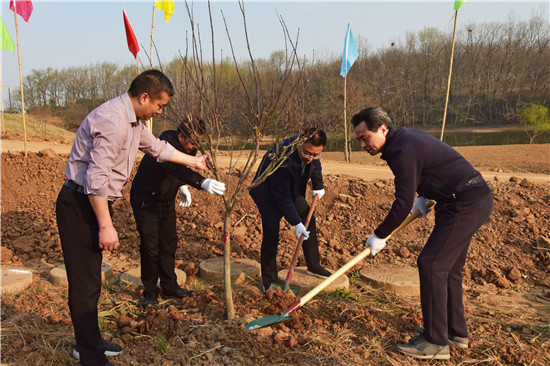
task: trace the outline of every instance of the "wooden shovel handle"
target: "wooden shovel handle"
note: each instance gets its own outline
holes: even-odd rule
[[[353,258],[338,270],[315,287],[309,292],[300,299],[300,307],[302,306],[322,290],[333,282],[352,267],[360,261],[370,254],[370,248],[367,248]],[[421,215],[420,209],[411,214],[394,230],[392,232],[386,239],[387,240],[406,226]],[[435,203],[434,201],[430,201],[427,206],[428,208],[432,207]]]
[[[289,284],[292,278],[293,274],[297,261],[304,239],[304,235],[302,234],[299,239],[293,256],[291,262],[291,263],[285,282],[285,288]],[[318,200],[319,196],[316,194],[314,197],[307,216],[306,218],[305,227],[307,231],[307,229],[314,211],[315,206]]]

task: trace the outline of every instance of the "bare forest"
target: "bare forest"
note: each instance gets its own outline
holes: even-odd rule
[[[550,105],[550,70],[547,63],[550,58],[550,25],[543,14],[532,15],[529,21],[516,21],[512,16],[507,22],[495,23],[462,24],[457,33],[447,124],[451,128],[456,127],[517,125],[519,112],[527,103]],[[389,111],[399,126],[426,128],[440,123],[443,115],[453,33],[430,27],[403,35],[401,39],[381,49],[372,49],[366,36],[358,35],[357,40],[360,55],[349,74],[347,84],[347,109],[352,114],[365,105],[380,105]],[[136,73],[135,64],[121,67],[113,63],[105,62],[100,64],[54,69],[32,70],[24,79],[26,110],[31,113],[46,113],[63,118],[74,130],[89,111],[103,102],[123,93]],[[300,94],[302,113],[329,132],[339,131],[341,127],[343,96],[342,79],[339,75],[340,55],[330,59],[318,59],[303,55],[299,72],[303,73],[303,90]],[[247,106],[246,96],[239,87],[242,76],[246,80],[250,75],[238,75],[232,58],[228,57],[217,62],[217,69],[223,72],[224,90],[231,90],[231,106],[224,109],[226,120],[238,124],[240,112]],[[262,81],[276,80],[285,69],[285,50],[274,50],[268,59],[256,59],[256,67]],[[161,63],[161,68],[178,85],[184,85],[185,67],[189,67],[182,50],[172,61]],[[168,127],[176,120],[168,112],[163,123],[156,123],[155,130]],[[13,109],[20,109],[17,98],[13,98]],[[204,82],[208,87],[209,77],[204,73]],[[232,130],[240,130],[237,124]],[[205,71],[208,65],[201,65]],[[187,47],[182,40],[182,48]]]

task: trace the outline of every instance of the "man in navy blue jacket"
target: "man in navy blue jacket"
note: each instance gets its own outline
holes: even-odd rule
[[[323,278],[330,276],[330,272],[321,266],[316,231],[315,216],[311,218],[308,232],[303,224],[310,208],[305,198],[307,184],[311,178],[313,195],[317,194],[320,199],[325,193],[324,188],[320,158],[327,141],[326,133],[322,130],[315,128],[309,128],[301,134],[305,139],[277,170],[258,186],[250,191],[252,197],[258,208],[262,218],[263,237],[261,247],[261,269],[264,292],[268,290],[271,284],[278,282],[276,257],[279,240],[279,226],[282,216],[294,227],[298,240],[303,233],[305,237],[303,248],[308,274]],[[271,155],[269,151],[264,157],[256,174],[255,180],[264,171],[271,161]],[[295,142],[298,136],[294,136],[284,141],[282,146],[287,146]]]
[[[411,339],[409,343],[396,346],[402,353],[421,359],[450,359],[449,343],[462,348],[468,348],[468,334],[462,296],[462,274],[471,238],[492,213],[493,201],[490,189],[481,175],[467,160],[451,147],[426,132],[405,128],[391,128],[391,118],[379,106],[362,110],[351,118],[358,141],[363,149],[373,156],[382,153],[381,158],[387,162],[395,177],[395,199],[390,210],[383,221],[365,243],[374,255],[384,248],[387,236],[406,218],[410,211],[420,210],[423,217],[431,210],[427,208],[428,200],[435,200],[435,226],[417,261],[420,278],[421,301],[424,327],[420,335]],[[416,192],[419,196],[414,203]]]

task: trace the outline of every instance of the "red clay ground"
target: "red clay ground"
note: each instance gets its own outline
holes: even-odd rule
[[[422,324],[418,298],[400,298],[369,286],[359,278],[357,270],[387,263],[414,267],[417,256],[433,225],[433,216],[414,222],[393,238],[386,249],[374,258],[369,257],[347,274],[351,277],[350,294],[319,295],[296,312],[293,319],[274,326],[250,332],[244,331],[244,325],[252,320],[284,311],[295,300],[290,295],[280,293],[265,295],[258,290],[259,280],[251,280],[234,288],[236,320],[226,320],[222,285],[202,283],[198,277],[198,262],[222,254],[219,241],[222,236],[222,201],[204,192],[193,191],[193,206],[184,210],[178,206],[180,243],[177,254],[177,266],[188,274],[188,286],[197,290],[197,297],[181,301],[164,301],[154,310],[143,312],[137,306],[138,292],[115,283],[104,286],[100,303],[100,323],[105,336],[122,344],[125,352],[110,360],[119,365],[358,365],[408,365],[427,364],[397,354],[393,347],[414,335],[414,329]],[[489,182],[495,196],[495,209],[492,216],[473,239],[465,271],[465,300],[471,335],[471,349],[451,348],[451,361],[429,364],[550,365],[550,184],[523,180],[529,173],[550,174],[549,145],[459,148],[478,169],[512,172],[517,178]],[[24,265],[35,270],[34,284],[21,294],[2,296],[2,362],[11,365],[77,365],[70,355],[74,340],[67,304],[67,287],[48,282],[48,272],[55,266],[63,264],[55,220],[54,203],[64,179],[63,171],[67,156],[43,149],[24,158],[20,152],[3,153],[1,158],[2,194],[2,265]],[[326,267],[336,270],[364,248],[362,243],[384,216],[393,201],[392,179],[361,179],[348,176],[349,166],[341,164],[341,174],[326,176],[326,194],[316,208],[323,262]],[[119,251],[104,254],[104,260],[110,263],[116,276],[139,265],[138,236],[128,199],[115,204],[114,220],[121,240]],[[246,197],[236,210],[231,247],[233,255],[258,260],[261,234],[260,218],[250,198]],[[284,223],[279,258],[280,267],[288,266],[295,244],[293,229]],[[366,153],[354,153],[357,163],[377,165],[381,160],[368,157]],[[324,158],[339,159],[335,153]]]

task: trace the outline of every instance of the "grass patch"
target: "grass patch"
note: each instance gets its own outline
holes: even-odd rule
[[[162,354],[166,354],[169,350],[170,349],[170,345],[168,341],[165,336],[161,333],[158,333],[156,337],[157,341],[157,348],[158,352]]]
[[[26,114],[25,119],[26,130],[27,136],[54,137],[60,136],[69,139],[74,139],[75,133],[64,129],[55,125],[55,117],[47,116],[38,116]],[[4,113],[4,124],[2,127],[2,132],[9,131],[22,135],[24,134],[23,122],[23,118],[22,114],[12,114]]]
[[[353,295],[350,291],[345,289],[337,288],[332,294],[334,297],[342,299],[351,301],[356,302],[360,299],[358,295]]]

